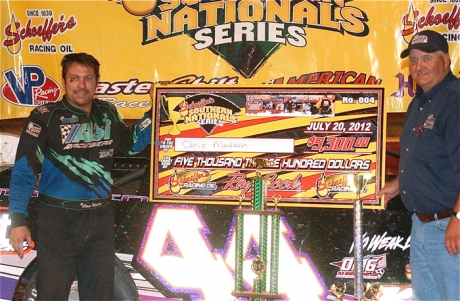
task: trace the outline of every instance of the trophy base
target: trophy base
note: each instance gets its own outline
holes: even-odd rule
[[[281,299],[283,299],[283,295],[279,294],[272,294],[268,292],[255,293],[250,291],[246,291],[238,292],[232,291],[231,295],[236,297],[240,297],[253,298],[258,297],[270,300]]]

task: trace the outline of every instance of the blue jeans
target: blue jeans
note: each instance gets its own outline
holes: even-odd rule
[[[441,220],[425,223],[421,222],[415,214],[412,217],[411,243],[410,250],[410,262],[412,278],[413,301],[429,300],[460,301],[460,256],[449,255],[445,247],[445,232],[450,218],[446,218]]]

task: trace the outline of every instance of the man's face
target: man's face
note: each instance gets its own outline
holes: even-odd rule
[[[62,81],[66,91],[67,98],[71,105],[86,111],[89,112],[91,111],[91,107],[93,96],[94,96],[98,81],[94,69],[89,67],[83,66],[75,63],[70,65],[66,74]]]
[[[445,54],[441,52],[428,53],[415,49],[410,50],[409,58],[410,72],[412,77],[417,84],[421,87],[424,92],[428,91],[441,81],[449,71],[449,65],[450,63],[449,54]]]

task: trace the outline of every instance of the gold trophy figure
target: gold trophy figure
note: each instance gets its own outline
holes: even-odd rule
[[[178,122],[181,118],[181,112],[178,112],[174,111],[174,107],[175,109],[179,104],[185,100],[185,97],[165,97],[163,94],[162,99],[162,103],[161,103],[163,108],[168,115],[169,119],[171,120],[173,124],[171,129],[170,129],[168,133],[175,136],[180,134],[182,132],[178,129],[177,124]],[[165,109],[164,102],[167,102],[168,106],[167,110]]]
[[[272,199],[275,205],[274,208],[275,211],[278,210],[277,206],[281,199],[281,196],[272,196]]]
[[[261,259],[260,255],[256,255],[256,259],[254,260],[253,261],[251,267],[252,271],[257,275],[256,279],[258,280],[262,279],[261,278],[262,273],[266,270],[266,266],[265,262]]]
[[[336,284],[332,284],[330,291],[335,296],[337,301],[343,301],[343,296],[345,295],[347,287],[347,284],[345,283],[334,283]]]
[[[368,290],[372,295],[372,300],[379,301],[381,296],[383,295],[383,287],[380,283],[376,282],[369,284],[369,288]]]

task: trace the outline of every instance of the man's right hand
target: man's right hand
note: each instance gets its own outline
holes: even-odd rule
[[[377,198],[381,198],[383,195],[384,199],[384,209],[386,210],[388,202],[393,198],[399,194],[399,185],[398,180],[397,178],[392,181],[388,183],[386,183],[384,187],[380,190],[379,190],[377,194]]]
[[[10,242],[16,252],[21,259],[23,258],[23,244],[26,240],[29,246],[33,246],[34,242],[32,241],[31,234],[27,226],[20,226],[12,229],[11,228],[10,237]]]

